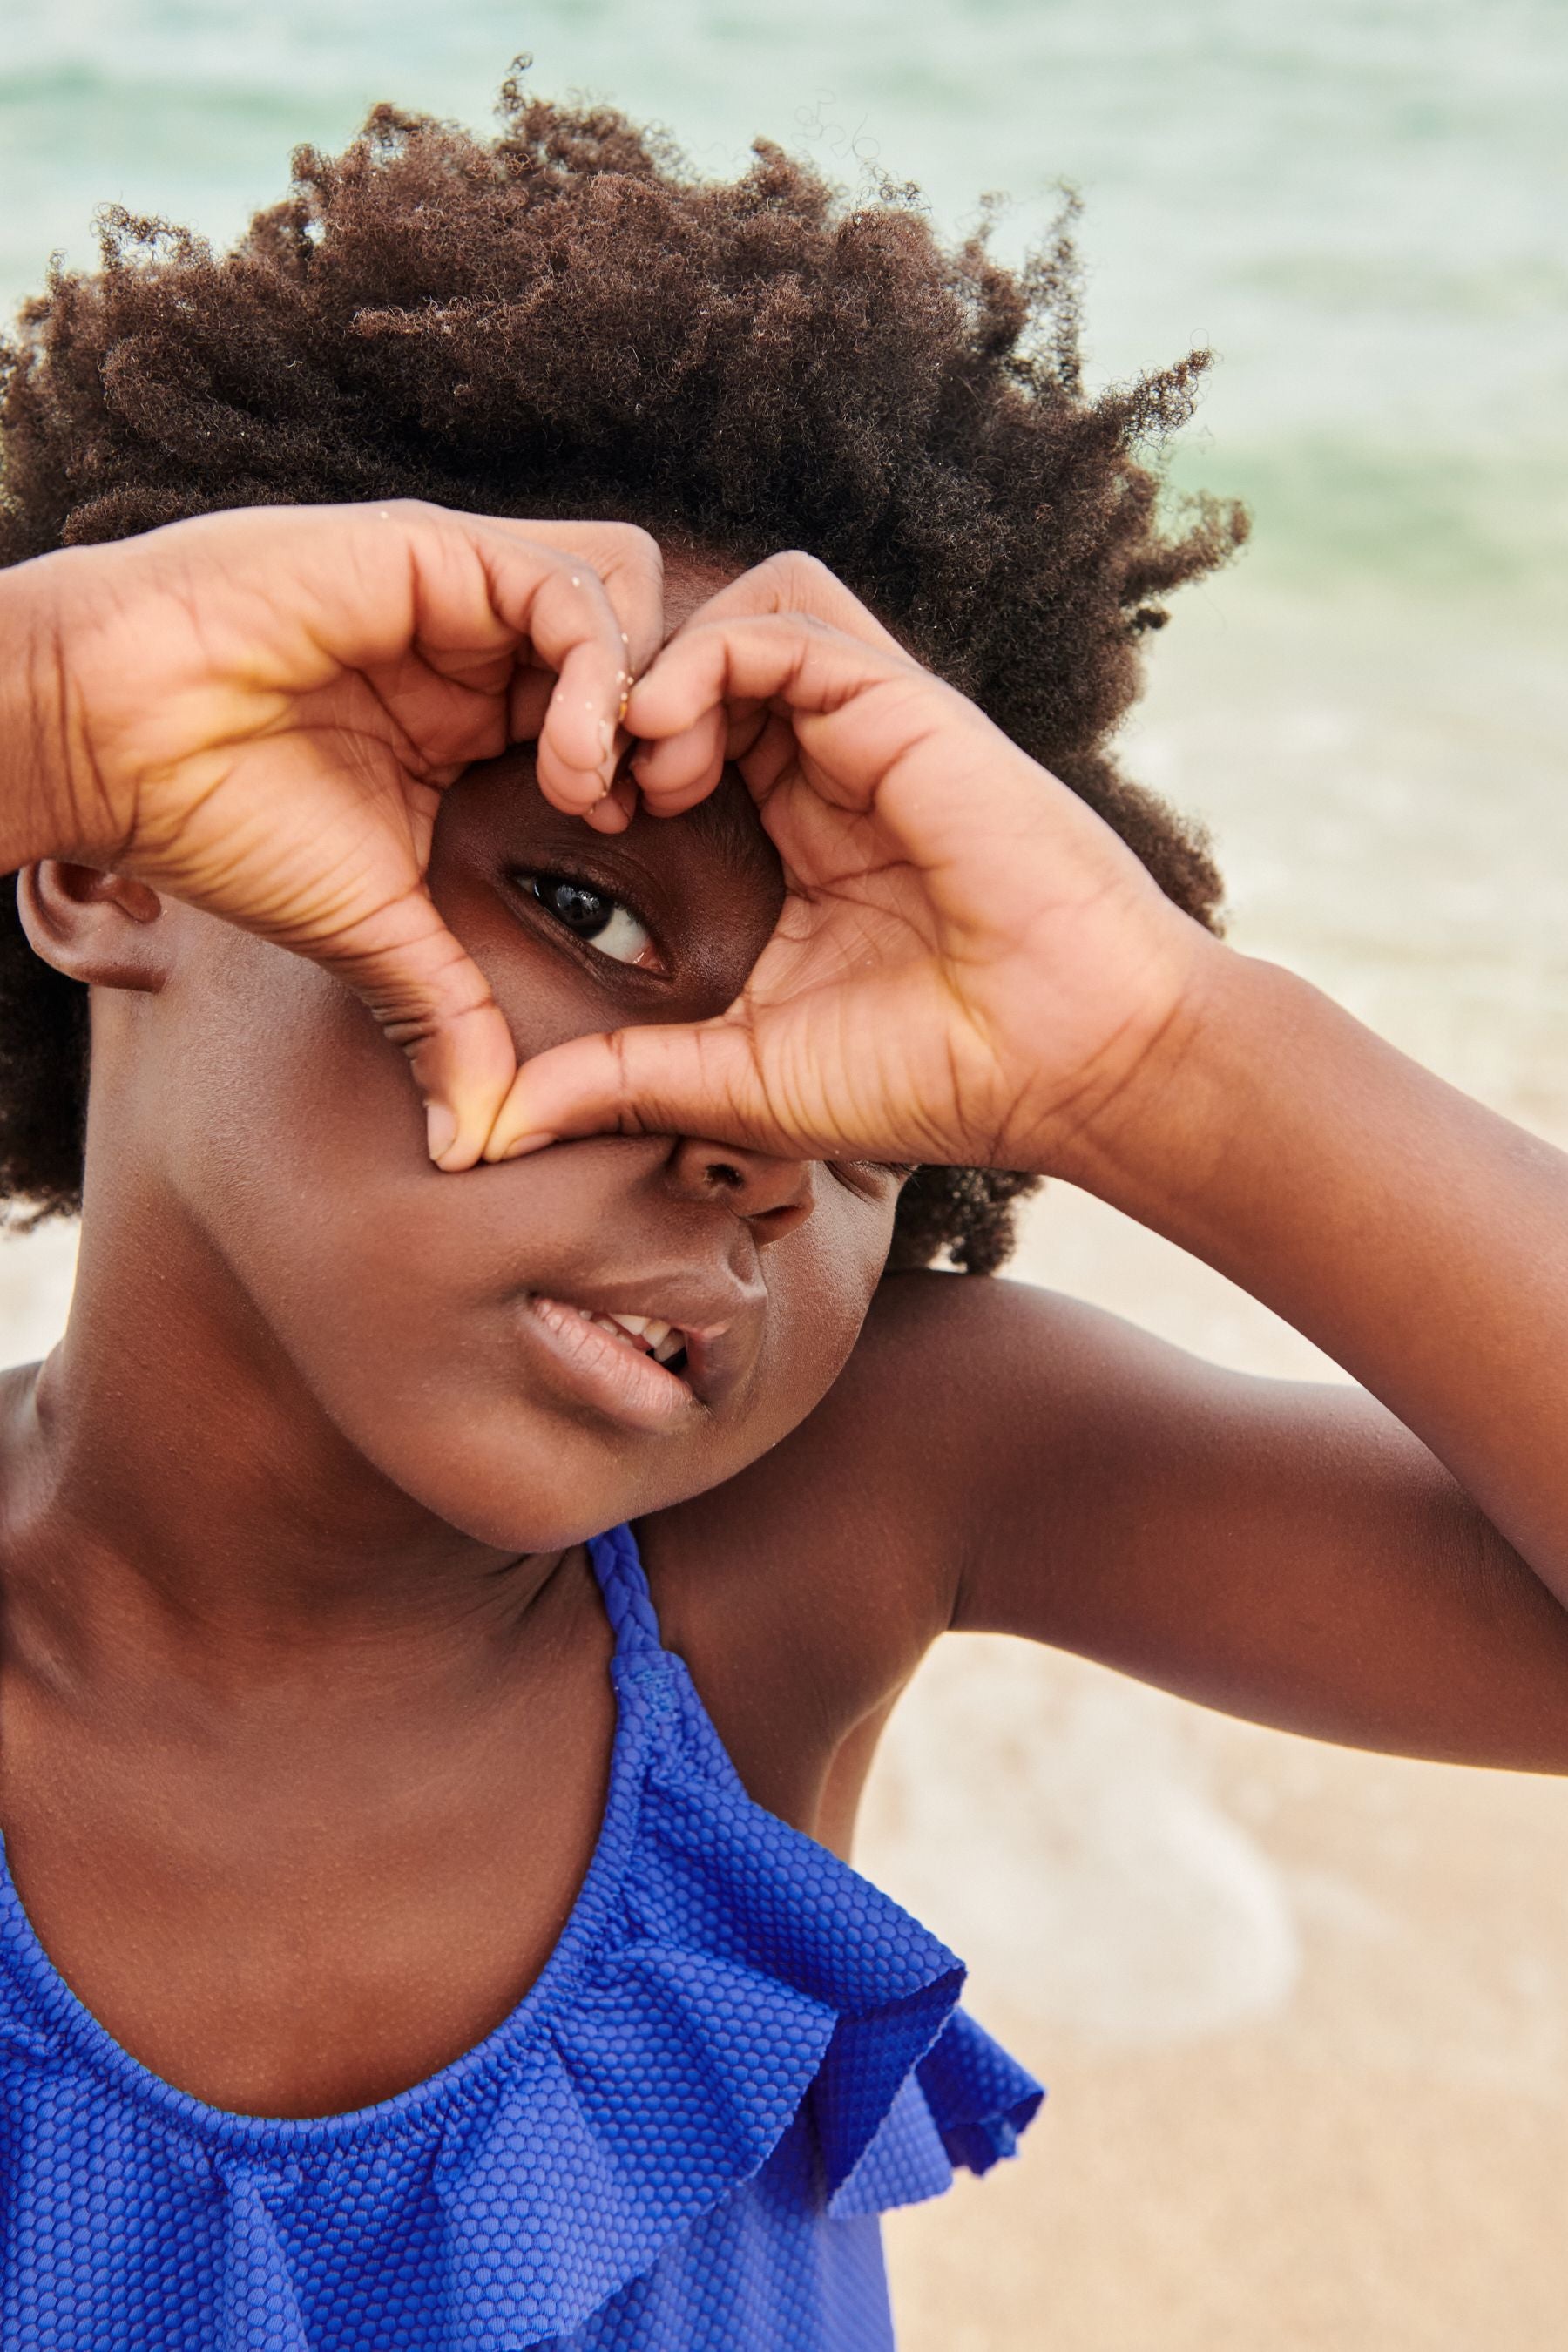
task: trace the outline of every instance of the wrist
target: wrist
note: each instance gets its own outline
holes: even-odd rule
[[[1164,1016],[1119,1085],[1079,1128],[1056,1172],[1144,1223],[1202,1250],[1203,1229],[1212,1216],[1223,1217],[1226,1194],[1258,1153],[1267,1154],[1274,1119],[1265,1097],[1289,1079],[1299,1031],[1319,992],[1280,966],[1247,956],[1198,931]]]
[[[67,677],[63,574],[75,562],[74,551],[37,557],[0,572],[0,871],[8,872],[44,857],[100,856],[113,847],[112,828],[93,824],[90,793],[83,793]]]

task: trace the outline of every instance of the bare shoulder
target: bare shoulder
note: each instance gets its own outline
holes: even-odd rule
[[[668,1640],[683,1656],[752,1793],[804,1827],[849,1811],[881,1724],[932,1643],[955,1627],[988,1559],[1029,1549],[1020,1532],[1060,1515],[1053,1492],[1078,1449],[1068,1428],[1076,1385],[1106,1386],[1104,1358],[1126,1326],[1034,1286],[942,1274],[906,1274],[883,1280],[852,1355],[830,1392],[797,1430],[732,1481],[643,1521],[638,1529]],[[1107,1432],[1134,1424],[1135,1369],[1119,1383],[1123,1412],[1104,1414]]]
[[[851,1358],[827,1396],[796,1430],[732,1481],[640,1522],[637,1530],[668,1643],[683,1655],[718,1729],[752,1794],[775,1812],[847,1853],[857,1797],[883,1721],[933,1641],[949,1628],[957,1580],[945,1481],[937,1456],[925,1380],[945,1328],[957,1328],[947,1295],[967,1286],[953,1277],[906,1276],[884,1281]]]
[[[817,1708],[841,1721],[855,1721],[900,1689],[931,1642],[949,1628],[963,1569],[965,1515],[974,1479],[974,1448],[987,1412],[976,1391],[979,1369],[992,1365],[1001,1386],[1003,1356],[1026,1360],[1046,1346],[1037,1294],[1019,1286],[935,1274],[906,1274],[883,1280],[849,1360],[827,1396],[795,1431],[732,1481],[657,1516],[639,1529],[667,1626],[690,1650],[736,1662],[763,1657]]]
[[[1426,1447],[1375,1399],[1352,1384],[1275,1381],[1216,1367],[1095,1307],[1030,1286],[931,1274],[885,1281],[849,1363],[824,1403],[790,1438],[729,1486],[668,1516],[695,1646],[745,1738],[744,1684],[777,1694],[777,1752],[837,1754],[861,1723],[879,1722],[931,1642],[948,1630],[1000,1632],[1073,1651],[1231,1713],[1321,1738],[1450,1760],[1562,1771],[1568,1743],[1568,1616]]]

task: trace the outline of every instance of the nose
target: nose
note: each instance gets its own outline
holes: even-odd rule
[[[811,1162],[776,1158],[700,1138],[681,1138],[671,1152],[667,1172],[671,1190],[681,1200],[728,1207],[735,1216],[747,1222],[759,1245],[777,1241],[804,1223],[815,1207],[815,1171]]]

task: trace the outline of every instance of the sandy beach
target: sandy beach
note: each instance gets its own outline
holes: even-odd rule
[[[939,1651],[894,1722],[866,1822],[864,1864],[973,1958],[973,1999],[1051,2085],[1052,2097],[1015,2168],[890,2222],[890,2252],[906,2344],[914,2352],[980,2352],[1012,2344],[1061,2352],[1538,2352],[1561,2337],[1568,2215],[1568,1790],[1557,1782],[1356,1754],[1226,1720],[1079,1662],[986,1640]],[[1560,1144],[1567,1145],[1568,701],[1505,640],[1453,666],[1387,613],[1357,654],[1348,634],[1227,583],[1170,659],[1140,730],[1141,771],[1213,818],[1237,885],[1236,943],[1299,968],[1426,1062]],[[1272,1376],[1336,1378],[1336,1368],[1236,1288],[1095,1202],[1059,1188],[1034,1206],[1017,1271],[1096,1300],[1211,1358]]]

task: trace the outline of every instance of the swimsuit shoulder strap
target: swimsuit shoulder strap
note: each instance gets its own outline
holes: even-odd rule
[[[588,1549],[619,1654],[663,1654],[658,1622],[636,1539],[629,1526],[624,1524],[589,1540]]]

